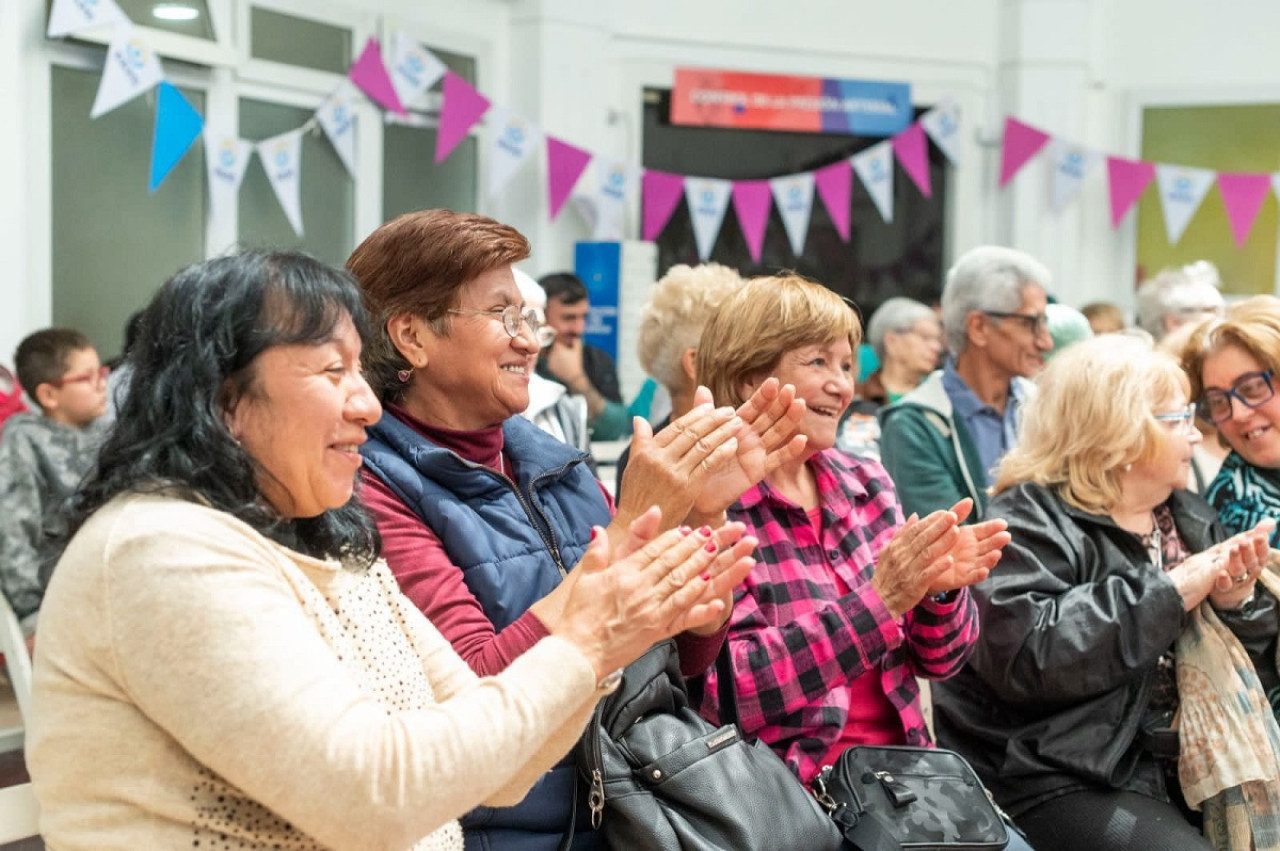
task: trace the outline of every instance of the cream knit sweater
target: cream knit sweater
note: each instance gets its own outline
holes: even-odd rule
[[[479,680],[424,617],[403,598],[383,563],[359,575],[279,546],[225,513],[174,498],[134,495],[119,498],[99,511],[74,538],[58,566],[43,605],[35,665],[34,716],[28,731],[27,758],[42,810],[41,829],[49,849],[80,849],[463,849],[457,816],[480,804],[509,805],[573,745],[597,699],[593,668],[574,646],[553,637],[543,639],[499,676]]]

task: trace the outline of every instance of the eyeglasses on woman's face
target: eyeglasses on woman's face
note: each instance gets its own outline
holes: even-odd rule
[[[1238,399],[1246,408],[1256,408],[1273,398],[1274,390],[1272,381],[1273,375],[1271,370],[1241,374],[1229,389],[1208,388],[1203,391],[1197,406],[1197,412],[1204,419],[1212,423],[1220,423],[1230,418],[1233,413],[1232,398]]]
[[[47,382],[58,389],[70,384],[81,383],[87,383],[92,386],[104,382],[111,371],[109,366],[103,365],[96,369],[62,377]]]
[[[520,335],[522,323],[528,325],[534,339],[542,345],[544,334],[543,330],[545,326],[537,311],[532,308],[525,308],[514,303],[500,309],[482,310],[451,308],[446,312],[453,314],[487,316],[496,319],[500,319],[508,336],[514,339]]]
[[[1194,421],[1196,410],[1196,404],[1192,403],[1175,411],[1153,414],[1155,420],[1168,424],[1174,428],[1179,428],[1189,431],[1195,430]]]

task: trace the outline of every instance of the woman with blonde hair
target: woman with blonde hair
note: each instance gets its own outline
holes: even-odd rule
[[[904,518],[892,483],[880,463],[851,456],[834,447],[839,417],[854,394],[854,352],[862,332],[856,315],[838,295],[818,284],[791,275],[754,279],[724,301],[703,332],[697,351],[698,379],[711,389],[718,404],[737,405],[770,379],[793,385],[806,409],[799,430],[807,439],[803,455],[777,468],[730,506],[728,518],[744,523],[759,543],[756,566],[736,594],[726,643],[737,699],[736,716],[744,732],[772,746],[806,784],[846,748],[856,744],[930,745],[916,677],[939,679],[952,675],[963,663],[978,633],[977,613],[966,587],[988,574],[1008,539],[1002,520],[961,527],[972,506],[970,499],[922,518]],[[702,710],[712,717],[719,711],[717,671],[709,671]]]
[[[1224,320],[1211,320],[1198,327],[1182,350],[1182,364],[1188,375],[1201,419],[1217,427],[1221,439],[1232,448],[1204,493],[1229,531],[1247,528],[1266,518],[1280,519],[1280,401],[1275,394],[1276,375],[1280,375],[1280,300],[1270,296],[1258,296],[1233,306]],[[1280,535],[1273,533],[1272,545],[1280,545]]]
[[[1191,420],[1187,379],[1174,361],[1136,337],[1110,335],[1080,342],[1049,363],[1024,414],[1018,444],[1000,464],[989,516],[1006,520],[1012,537],[999,571],[972,589],[981,615],[982,634],[963,672],[935,689],[935,718],[941,744],[963,753],[1038,849],[1207,849],[1181,800],[1206,811],[1206,831],[1216,830],[1232,789],[1231,770],[1266,745],[1275,725],[1247,658],[1258,664],[1277,631],[1277,601],[1256,582],[1267,558],[1267,524],[1229,539],[1208,505],[1185,489],[1192,449],[1201,438]],[[1243,795],[1267,794],[1251,787]]]

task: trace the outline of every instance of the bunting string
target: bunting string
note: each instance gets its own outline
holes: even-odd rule
[[[387,52],[371,37],[345,76],[303,126],[268,139],[251,141],[211,126],[165,76],[161,61],[114,0],[86,4],[75,0],[53,0],[48,31],[49,37],[71,36],[82,30],[113,24],[114,29],[91,117],[98,117],[158,86],[149,188],[154,193],[200,137],[204,138],[211,217],[230,215],[250,157],[257,154],[284,213],[298,236],[304,233],[300,202],[302,135],[319,126],[350,175],[357,174],[358,152],[355,145],[356,99],[363,97],[380,109],[403,116],[420,96],[441,80],[443,93],[434,162],[443,162],[483,119],[487,131],[489,195],[496,197],[541,149],[546,167],[547,214],[553,220],[573,197],[597,240],[623,239],[625,211],[639,192],[642,238],[656,239],[683,198],[689,206],[700,258],[708,260],[731,200],[753,258],[759,260],[771,208],[778,208],[793,253],[803,255],[815,193],[826,207],[842,241],[850,241],[850,203],[854,173],[866,187],[885,222],[893,219],[893,163],[895,159],[923,195],[930,196],[926,136],[954,163],[959,163],[960,113],[955,103],[947,99],[895,136],[859,154],[819,169],[756,181],[731,181],[648,170],[602,157],[548,133],[507,107],[496,105],[420,43],[402,32],[393,32]]]

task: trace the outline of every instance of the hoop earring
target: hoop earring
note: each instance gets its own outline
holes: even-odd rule
[[[413,368],[408,368],[406,369],[401,369],[397,371],[396,376],[399,382],[406,385],[410,380],[414,372]]]

